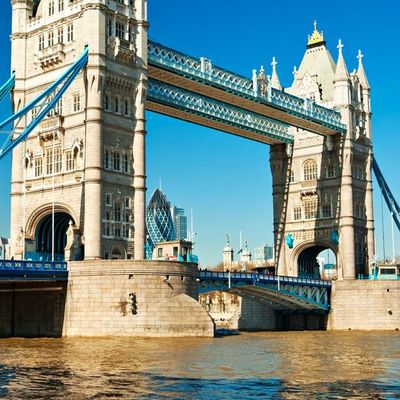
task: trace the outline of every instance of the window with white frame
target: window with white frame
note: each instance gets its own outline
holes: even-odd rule
[[[108,149],[105,149],[104,152],[104,167],[105,169],[109,169],[110,167],[110,153]]]
[[[107,94],[105,94],[104,99],[104,109],[107,111],[109,111],[110,104],[109,103],[109,95]]]
[[[43,50],[45,46],[44,45],[45,39],[43,34],[39,35],[39,44],[38,46],[39,50]]]
[[[124,173],[128,173],[129,171],[129,158],[127,154],[124,154],[123,157],[123,171]]]
[[[316,199],[309,199],[304,201],[304,216],[306,220],[318,218],[318,200]]]
[[[57,33],[57,41],[59,44],[63,43],[64,39],[64,32],[63,27],[59,27],[61,28],[58,28]]]
[[[116,171],[120,171],[120,153],[117,151],[113,151],[113,170]]]
[[[76,112],[80,111],[80,95],[79,93],[75,93],[74,95],[73,93],[73,111]]]
[[[112,19],[108,19],[107,24],[108,31],[108,35],[110,38],[113,34],[113,23]]]
[[[124,114],[125,116],[129,116],[129,102],[126,98],[124,101]]]
[[[48,34],[48,47],[52,47],[54,44],[54,33],[53,31],[49,31]]]
[[[317,162],[316,164],[315,160],[309,159],[304,162],[304,167],[303,165],[304,171],[304,180],[307,181],[316,180],[317,178]]]
[[[35,157],[34,162],[34,175],[35,177],[39,177],[42,176],[43,170],[43,162],[42,157]]]
[[[120,39],[124,39],[125,33],[125,29],[123,23],[117,21],[116,24],[116,36]]]
[[[66,171],[71,171],[75,169],[76,167],[76,160],[75,158],[72,150],[69,150],[65,152]]]
[[[111,237],[112,235],[112,226],[111,222],[105,221],[104,224],[104,230],[103,232],[104,236]]]
[[[335,176],[335,168],[333,164],[329,163],[326,168],[326,178],[334,178]]]
[[[61,12],[64,10],[64,0],[59,0],[58,3],[58,11]]]
[[[121,204],[119,202],[115,202],[114,207],[114,221],[119,222],[121,222]]]
[[[115,113],[119,113],[120,110],[119,105],[119,98],[117,97],[115,97],[114,102],[114,109]]]
[[[329,202],[327,202],[322,204],[322,217],[325,218],[331,218],[332,216],[332,204]]]
[[[61,97],[57,103],[56,102],[55,110],[55,114],[58,115],[62,115],[63,113],[63,100]]]
[[[62,164],[62,157],[61,148],[62,147],[58,146],[54,148],[54,156],[53,153],[53,148],[51,147],[48,148],[45,153],[46,165],[46,174],[49,175],[61,172]]]
[[[294,174],[294,170],[292,169],[290,170],[289,181],[291,183],[293,183],[295,179]]]
[[[123,238],[125,239],[129,239],[129,237],[130,229],[129,224],[123,224]]]
[[[55,4],[54,6],[55,1],[53,0],[48,0],[48,12],[49,16],[51,16],[54,14],[55,8]]]
[[[121,225],[119,224],[115,224],[114,227],[114,235],[116,238],[120,238],[121,236]]]
[[[69,24],[67,27],[67,41],[70,42],[74,40],[74,29],[73,24]]]
[[[295,206],[293,209],[293,215],[294,221],[298,221],[302,219],[302,210],[301,206]]]

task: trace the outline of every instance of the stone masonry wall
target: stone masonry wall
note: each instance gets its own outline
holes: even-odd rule
[[[400,329],[400,281],[365,281],[353,280],[351,281],[337,281],[333,282],[331,301],[331,310],[328,320],[328,329],[335,330],[346,330],[350,329],[361,330],[391,330]]]
[[[63,336],[214,336],[214,324],[210,316],[197,301],[197,284],[196,280],[197,266],[193,264],[157,261],[108,260],[69,262],[69,278],[66,301]]]

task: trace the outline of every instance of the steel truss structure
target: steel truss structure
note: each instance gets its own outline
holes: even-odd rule
[[[197,115],[229,125],[237,127],[243,130],[255,133],[268,138],[275,139],[283,143],[293,143],[293,137],[289,132],[289,125],[279,122],[255,113],[247,111],[219,101],[170,85],[163,83],[153,79],[149,79],[148,85],[147,100],[176,108],[188,113]]]
[[[267,90],[263,90],[259,87],[256,76],[250,79],[216,66],[211,63],[211,61],[204,58],[196,58],[167,47],[153,41],[148,41],[148,61],[149,65],[157,66],[189,79],[197,81],[206,85],[211,85],[252,101],[271,105],[288,113],[306,120],[309,120],[330,128],[338,133],[342,133],[346,131],[346,127],[341,121],[341,116],[338,111],[321,106],[310,100],[297,97],[280,90],[273,88],[269,85]]]
[[[320,311],[325,312],[329,311],[329,300],[332,283],[328,281],[294,277],[266,275],[255,273],[249,273],[241,272],[237,273],[204,271],[199,271],[199,293],[204,293],[218,290],[237,294],[243,297],[265,304],[269,305],[276,309],[285,310],[297,310]]]

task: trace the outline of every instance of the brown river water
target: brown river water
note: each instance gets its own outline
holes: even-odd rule
[[[91,338],[51,339],[0,339],[0,398],[11,399],[212,399],[296,399],[400,399],[400,332],[353,332],[291,332],[247,333],[210,339],[199,338],[155,339],[120,338],[106,339]]]

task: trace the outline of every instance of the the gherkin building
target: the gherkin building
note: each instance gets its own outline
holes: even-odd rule
[[[146,212],[147,239],[146,246],[146,258],[151,260],[153,250],[158,242],[171,241],[176,239],[175,229],[170,209],[170,205],[166,198],[166,196],[160,189],[156,189],[149,202]]]

